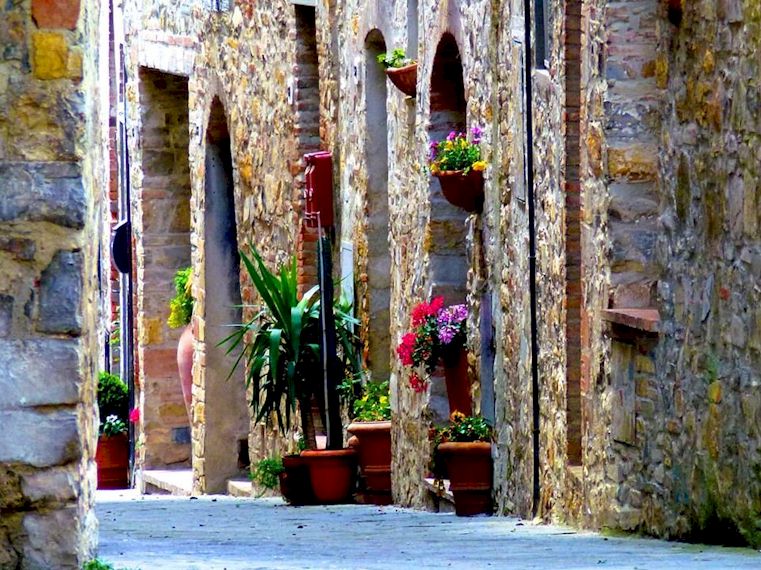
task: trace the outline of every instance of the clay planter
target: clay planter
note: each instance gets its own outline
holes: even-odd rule
[[[469,516],[492,513],[492,500],[491,496],[492,474],[491,442],[446,442],[439,445],[438,449],[446,464],[450,482],[450,488],[453,494],[455,502],[455,511],[458,516]]]
[[[183,397],[190,424],[192,425],[191,409],[192,401],[192,378],[193,356],[194,349],[193,342],[194,337],[192,329],[192,325],[187,325],[183,331],[178,343],[177,354],[177,361]]]
[[[472,213],[479,213],[482,211],[484,199],[484,188],[483,172],[471,170],[465,176],[462,171],[441,171],[435,174],[439,181],[444,197],[453,205]]]
[[[390,80],[397,88],[410,97],[416,97],[417,70],[418,64],[413,62],[412,64],[399,68],[387,68],[386,73]]]
[[[470,383],[468,374],[467,353],[465,349],[461,348],[460,350],[443,358],[445,379],[450,410],[450,414],[456,410],[468,416],[472,415],[472,406],[470,390]]]
[[[315,499],[318,504],[329,504],[348,503],[352,502],[356,479],[356,470],[357,452],[349,447],[338,450],[309,450],[302,452],[301,457],[308,467],[311,484]]]
[[[309,505],[315,503],[309,473],[309,469],[305,461],[298,455],[283,456],[283,463],[284,471],[279,474],[279,479],[280,491],[284,499],[290,504],[294,506]]]
[[[97,474],[97,489],[124,489],[129,487],[129,441],[126,433],[115,436],[99,436],[96,452]]]
[[[358,457],[364,502],[382,505],[391,504],[391,421],[375,421],[373,422],[355,422],[349,425],[347,429],[357,440],[356,448],[358,452]]]

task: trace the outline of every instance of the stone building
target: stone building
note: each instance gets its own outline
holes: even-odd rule
[[[166,371],[149,354],[153,345],[171,346],[151,289],[170,265],[193,259],[197,325],[192,450],[195,490],[217,490],[242,448],[244,407],[230,415],[230,390],[218,387],[224,365],[215,353],[225,299],[253,300],[250,284],[236,279],[234,254],[222,271],[211,266],[236,239],[221,240],[212,222],[221,217],[236,228],[237,243],[254,242],[272,263],[311,245],[303,220],[303,152],[321,149],[334,152],[337,220],[335,251],[342,276],[351,276],[371,375],[393,379],[394,500],[403,505],[425,507],[430,498],[423,482],[429,453],[427,426],[447,413],[443,383],[434,378],[428,394],[412,392],[393,354],[413,304],[436,293],[470,305],[469,341],[474,403],[495,424],[495,496],[499,513],[533,514],[590,527],[612,527],[674,537],[725,535],[759,543],[759,443],[761,346],[759,209],[756,178],[759,166],[757,57],[760,15],[756,3],[738,0],[666,4],[657,0],[531,2],[528,38],[522,1],[279,2],[185,2],[178,11],[159,1],[125,5],[127,77],[138,256],[140,381],[148,410],[152,381]],[[442,200],[425,164],[428,141],[450,130],[481,126],[487,170],[484,213],[468,216]],[[419,61],[416,98],[408,98],[387,82],[374,56],[398,46]],[[248,442],[254,460],[279,447],[278,438],[255,427]],[[146,466],[169,453],[146,427]],[[157,245],[177,249],[171,257],[148,252]],[[218,435],[220,411],[233,422]]]
[[[457,0],[321,1],[127,0],[112,7],[119,98],[111,102],[112,115],[127,137],[119,153],[134,238],[135,393],[142,412],[137,431],[137,475],[154,468],[191,466],[195,492],[219,492],[248,462],[283,449],[290,439],[250,423],[242,381],[226,380],[229,364],[218,345],[227,324],[241,317],[237,301],[255,302],[252,286],[239,274],[238,245],[254,242],[272,264],[298,252],[304,285],[314,278],[313,233],[304,220],[304,152],[331,150],[334,158],[335,258],[354,295],[372,378],[391,377],[394,499],[400,505],[427,508],[432,500],[424,481],[430,450],[427,428],[447,415],[444,383],[433,377],[428,393],[414,393],[393,353],[415,303],[434,294],[467,302],[472,393],[475,407],[495,425],[494,493],[498,514],[533,515],[592,528],[609,527],[660,535],[761,543],[761,435],[761,254],[759,64],[761,9],[755,0],[664,2],[657,0]],[[23,374],[25,391],[7,390],[0,412],[11,433],[40,429],[40,448],[17,449],[13,438],[0,438],[1,554],[13,565],[42,566],[57,556],[73,568],[91,546],[92,371],[99,366],[97,230],[106,221],[106,199],[96,200],[95,188],[107,188],[104,87],[95,83],[109,21],[95,3],[70,1],[74,20],[46,22],[25,1],[3,7],[0,94],[8,111],[0,120],[0,168],[4,169],[0,257],[10,269],[0,281],[0,353],[14,388]],[[486,198],[482,214],[468,215],[444,202],[425,165],[429,138],[476,126],[482,127]],[[174,376],[174,347],[179,334],[165,326],[173,272],[187,263],[193,267],[195,349],[192,410],[189,422]],[[387,82],[374,57],[398,46],[418,60],[417,97],[408,98]],[[30,388],[52,376],[38,362],[70,363],[61,391]],[[62,518],[81,530],[47,551],[40,542]]]
[[[103,327],[99,316],[106,305],[106,292],[101,292],[100,283],[106,279],[108,250],[100,240],[107,213],[99,194],[109,184],[106,163],[108,116],[107,61],[100,56],[106,52],[108,13],[95,1],[68,0],[52,11],[50,1],[7,2],[0,6],[0,466],[0,568],[78,568],[93,555],[98,526],[92,508],[95,480],[95,374],[103,365]]]

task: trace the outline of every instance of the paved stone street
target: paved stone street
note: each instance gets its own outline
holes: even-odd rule
[[[118,566],[146,570],[220,570],[313,568],[390,569],[455,568],[564,569],[655,569],[660,570],[761,569],[761,554],[752,550],[702,546],[632,538],[614,538],[552,526],[537,526],[511,518],[458,518],[451,514],[436,514],[389,507],[348,506],[292,508],[275,499],[237,499],[224,496],[193,499],[168,496],[140,496],[134,492],[98,492],[97,514],[100,520],[100,557]]]

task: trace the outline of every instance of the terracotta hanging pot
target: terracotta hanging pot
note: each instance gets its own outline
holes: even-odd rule
[[[355,446],[358,452],[362,493],[365,503],[384,505],[391,504],[392,500],[391,489],[391,421],[373,421],[371,422],[355,422],[350,424],[347,429],[357,440]]]
[[[470,388],[470,382],[468,372],[467,353],[464,347],[458,350],[444,356],[442,360],[444,365],[444,373],[450,410],[450,414],[456,410],[468,416],[472,415],[472,406]]]
[[[114,436],[101,435],[98,440],[96,452],[97,474],[97,489],[124,489],[129,487],[129,441],[126,433]]]
[[[398,68],[387,68],[386,73],[389,78],[396,87],[411,98],[416,96],[417,72],[418,63],[411,63],[413,64]]]
[[[492,513],[492,473],[491,442],[446,442],[438,445],[438,450],[445,461],[450,482],[450,488],[453,494],[455,502],[455,511],[458,516],[468,516]]]
[[[484,194],[484,184],[483,173],[480,171],[470,170],[466,175],[460,170],[455,171],[440,171],[434,174],[438,179],[444,196],[448,202],[471,213],[479,213],[483,210]]]
[[[308,466],[305,460],[299,455],[283,456],[283,464],[284,470],[279,475],[279,481],[280,491],[284,499],[290,504],[294,506],[309,505],[315,502],[312,489]]]
[[[192,325],[187,325],[183,331],[178,343],[177,354],[177,362],[183,396],[184,401],[189,420],[192,426],[192,416],[191,412],[192,398],[192,378],[193,358],[194,348],[193,343],[194,337]]]
[[[306,450],[300,454],[308,467],[312,488],[317,504],[335,504],[352,502],[356,479],[357,453],[355,449],[347,448],[337,450]]]

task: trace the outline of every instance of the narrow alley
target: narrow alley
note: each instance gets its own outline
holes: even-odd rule
[[[133,491],[99,491],[96,510],[100,523],[100,558],[119,568],[134,570],[227,570],[312,568],[381,569],[467,568],[554,569],[678,570],[755,569],[761,568],[761,553],[747,548],[725,548],[628,537],[608,536],[551,525],[535,525],[514,517],[481,517],[467,518],[399,508],[347,505],[289,508],[279,499],[232,498],[227,496],[179,497],[160,495],[140,495]]]

